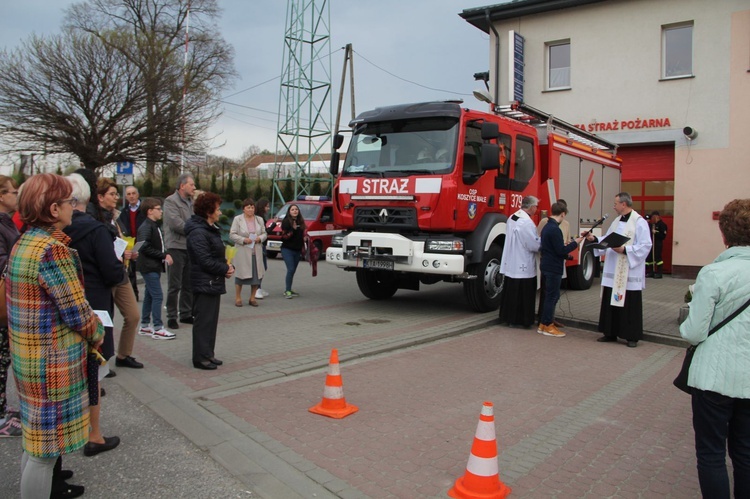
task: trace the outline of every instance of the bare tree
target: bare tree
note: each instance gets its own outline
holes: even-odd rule
[[[48,38],[32,37],[13,52],[4,51],[0,57],[0,132],[12,151],[34,151],[42,153],[73,153],[88,168],[94,168],[130,157],[137,157],[141,144],[145,139],[146,116],[144,112],[146,95],[132,64],[122,54],[89,35],[65,34]]]
[[[255,156],[259,155],[261,150],[259,146],[254,144],[247,147],[242,153],[239,161],[243,164]]]
[[[131,64],[137,67],[140,81],[146,95],[146,130],[148,139],[143,145],[147,171],[153,174],[155,162],[164,160],[164,154],[175,153],[185,150],[194,154],[206,151],[205,132],[218,116],[218,97],[236,75],[233,65],[233,49],[222,38],[215,23],[220,11],[216,0],[89,0],[73,5],[67,10],[65,24],[68,28],[92,34],[125,56]],[[189,51],[185,52],[188,27],[189,31]],[[111,36],[112,32],[124,34],[121,38]]]

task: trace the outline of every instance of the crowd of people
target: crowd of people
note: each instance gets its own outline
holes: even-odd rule
[[[193,176],[184,173],[177,179],[175,192],[163,200],[152,197],[141,199],[137,188],[129,185],[125,191],[126,203],[121,206],[118,187],[111,178],[98,178],[92,170],[80,169],[66,177],[53,174],[36,174],[18,186],[13,178],[0,175],[0,260],[7,296],[7,322],[0,325],[0,437],[23,437],[21,498],[68,498],[82,496],[85,487],[68,483],[74,471],[62,469],[62,456],[81,449],[88,457],[117,448],[120,438],[103,434],[100,407],[106,393],[100,382],[117,374],[109,366],[137,369],[145,368],[134,356],[135,336],[140,335],[159,340],[175,340],[179,323],[192,324],[193,367],[211,371],[224,364],[214,353],[221,295],[226,293],[226,279],[235,276],[236,304],[242,306],[241,286],[250,286],[249,305],[254,306],[268,294],[260,287],[267,267],[265,244],[268,199],[242,201],[243,212],[234,219],[229,236],[238,253],[230,263],[218,223],[221,214],[221,197],[210,192],[198,193]],[[299,262],[305,230],[299,209],[289,223],[294,236],[287,244],[286,259]],[[6,398],[8,375],[12,365],[20,407],[10,408]],[[162,319],[163,294],[160,275],[167,272],[166,326]],[[122,318],[119,339],[115,342],[114,327],[115,309]],[[142,305],[139,310],[138,274],[144,286]],[[293,269],[286,274],[290,290]]]
[[[116,375],[107,362],[114,356],[114,366],[141,370],[145,366],[132,355],[136,333],[165,341],[176,337],[162,322],[161,273],[168,272],[167,327],[178,330],[179,322],[192,325],[192,362],[195,369],[214,370],[223,365],[215,351],[221,296],[226,293],[226,280],[235,277],[235,306],[243,307],[242,286],[250,286],[248,304],[256,308],[265,295],[261,286],[267,267],[265,246],[268,200],[246,199],[230,227],[229,238],[238,251],[230,262],[219,226],[222,199],[214,193],[197,193],[192,175],[180,175],[174,193],[165,199],[141,198],[136,187],[128,187],[122,213],[118,211],[119,194],[115,182],[82,169],[66,177],[50,174],[33,175],[21,187],[10,177],[0,176],[0,260],[6,288],[7,322],[0,325],[0,437],[22,437],[21,498],[79,497],[85,487],[67,483],[75,473],[62,467],[62,456],[80,450],[88,457],[117,448],[120,438],[103,434],[101,417],[102,379]],[[684,338],[698,347],[689,375],[700,486],[704,497],[728,497],[730,488],[725,459],[727,446],[734,470],[734,492],[738,498],[750,494],[750,431],[750,369],[749,314],[741,314],[750,304],[750,200],[733,200],[720,212],[719,225],[727,250],[699,272],[689,316],[679,329]],[[535,321],[538,255],[542,280],[537,333],[552,337],[565,337],[554,315],[568,256],[586,240],[597,256],[604,256],[598,342],[622,341],[634,348],[643,336],[642,294],[648,265],[661,274],[661,250],[651,247],[666,234],[666,225],[652,212],[651,223],[634,210],[631,195],[622,191],[613,198],[616,217],[601,240],[590,232],[570,238],[567,203],[561,199],[551,205],[549,217],[534,225],[539,199],[528,195],[508,221],[501,270],[505,277],[499,313],[501,323],[528,329]],[[305,223],[298,206],[292,203],[281,223],[286,299],[299,295],[291,287],[305,244]],[[20,408],[9,408],[6,398],[8,372],[12,365]],[[117,308],[123,320],[117,345],[111,321]],[[145,286],[140,312],[137,280],[133,279],[136,266]],[[619,244],[604,244],[612,234],[621,236]]]

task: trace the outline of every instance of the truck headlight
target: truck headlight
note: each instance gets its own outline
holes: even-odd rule
[[[343,246],[343,242],[345,235],[342,233],[338,234],[336,234],[332,236],[331,245],[333,247],[341,247]]]
[[[460,239],[431,239],[426,242],[425,249],[427,252],[448,253],[464,253],[464,240]]]

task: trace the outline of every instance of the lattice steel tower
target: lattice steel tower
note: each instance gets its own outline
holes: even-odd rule
[[[301,194],[310,194],[314,184],[324,182],[330,187],[332,178],[329,174],[314,177],[312,164],[323,160],[322,154],[330,153],[332,104],[331,95],[330,10],[328,0],[288,0],[279,104],[279,119],[277,129],[276,157],[273,182],[272,203],[290,201],[283,198],[282,182],[292,181],[294,185],[294,198]],[[285,167],[284,163],[294,163],[293,168]]]

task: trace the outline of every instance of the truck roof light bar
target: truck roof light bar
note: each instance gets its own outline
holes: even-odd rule
[[[331,201],[331,197],[329,196],[307,195],[299,195],[296,200],[303,201]]]
[[[611,151],[613,155],[616,155],[618,145],[592,133],[587,132],[549,114],[522,103],[515,102],[509,105],[495,106],[495,113],[536,127],[547,126],[548,130],[560,133],[561,130],[569,137],[598,150],[602,150]]]

